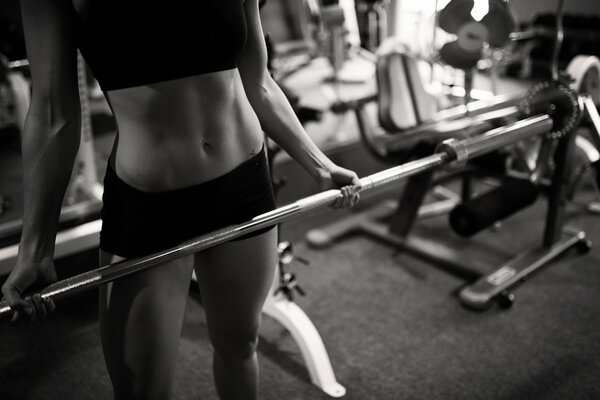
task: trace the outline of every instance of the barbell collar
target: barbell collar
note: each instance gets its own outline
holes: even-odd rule
[[[461,167],[469,160],[494,151],[498,150],[516,142],[550,132],[554,123],[550,116],[544,114],[527,118],[502,127],[491,130],[483,134],[460,140],[450,139],[441,143],[436,150],[436,153],[445,153],[452,159],[447,165],[452,168]]]
[[[448,170],[463,168],[466,164],[469,158],[469,150],[467,146],[463,143],[464,141],[451,138],[445,140],[439,144],[436,148],[435,152],[448,154],[451,159],[452,160],[443,167]]]

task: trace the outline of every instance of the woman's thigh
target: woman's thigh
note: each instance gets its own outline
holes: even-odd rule
[[[101,287],[100,294],[100,324],[103,347],[108,368],[116,386],[126,386],[130,391],[129,385],[147,385],[152,382],[159,386],[168,386],[175,363],[178,343],[182,325],[193,265],[193,257],[184,257],[117,280]],[[100,264],[105,265],[116,262],[123,258],[100,251]]]
[[[209,332],[214,347],[218,348],[220,344],[229,347],[225,350],[246,352],[248,341],[253,342],[258,330],[263,305],[271,287],[277,261],[277,229],[272,229],[267,232],[244,240],[229,242],[196,254],[195,269],[206,315]],[[236,349],[238,343],[241,347]]]

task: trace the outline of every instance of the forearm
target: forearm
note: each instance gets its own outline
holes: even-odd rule
[[[264,79],[262,86],[247,90],[248,97],[265,133],[272,139],[307,171],[310,175],[314,177],[331,168],[333,164],[308,135],[298,119],[289,102],[279,87],[269,76]]]
[[[80,118],[75,116],[68,118],[62,118],[58,121],[52,121],[48,113],[37,113],[32,109],[27,120],[22,139],[23,167],[23,185],[24,203],[23,226],[20,248],[20,254],[35,259],[53,256],[55,239],[64,195],[70,179],[79,144],[80,124]]]

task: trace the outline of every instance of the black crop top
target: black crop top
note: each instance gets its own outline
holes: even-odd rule
[[[103,90],[114,90],[235,68],[237,64],[237,59],[246,41],[246,23],[242,0],[90,0],[85,12],[78,11],[78,45],[91,70]]]

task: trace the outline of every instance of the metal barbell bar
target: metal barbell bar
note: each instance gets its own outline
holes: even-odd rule
[[[101,285],[177,258],[189,255],[226,242],[249,233],[278,224],[310,211],[331,205],[342,195],[339,189],[331,189],[299,200],[290,204],[257,216],[247,222],[223,228],[187,241],[176,247],[143,257],[125,260],[112,264],[59,281],[48,286],[39,293],[43,299],[49,298],[56,300],[72,296],[82,291],[95,288]],[[515,122],[506,126],[494,129],[478,136],[461,140],[446,141],[433,155],[412,161],[368,176],[360,179],[361,187],[360,192],[365,192],[444,165],[463,161],[467,158],[472,158],[488,152],[494,151],[521,140],[547,133],[552,129],[552,119],[547,115],[539,115]],[[11,320],[14,311],[3,300],[0,304],[0,323]]]

